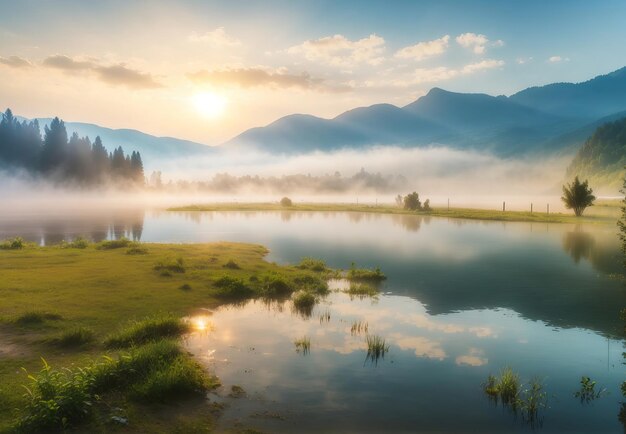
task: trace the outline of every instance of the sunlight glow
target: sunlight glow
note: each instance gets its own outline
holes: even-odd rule
[[[191,99],[194,106],[201,115],[208,118],[216,118],[220,116],[224,113],[227,103],[227,99],[221,95],[211,92],[196,93]]]

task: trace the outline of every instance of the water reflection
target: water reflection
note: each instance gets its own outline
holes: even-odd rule
[[[413,431],[417,425],[424,431],[465,432],[468,426],[478,432],[515,432],[525,430],[521,422],[494,408],[482,396],[481,385],[488,374],[511,364],[525,379],[540,376],[547,379],[546,388],[552,398],[541,432],[599,432],[620,429],[615,413],[619,400],[618,385],[622,376],[620,350],[606,354],[606,340],[598,335],[579,330],[556,329],[544,323],[529,321],[511,311],[491,310],[461,312],[432,316],[421,303],[404,297],[381,295],[376,306],[369,300],[351,299],[343,292],[333,292],[315,308],[311,317],[305,318],[293,311],[290,301],[268,303],[258,300],[217,309],[210,315],[214,330],[206,334],[194,333],[186,339],[186,346],[220,377],[225,396],[233,385],[240,385],[250,397],[226,407],[218,428],[226,429],[238,423],[272,432],[321,432],[366,432]],[[572,393],[583,372],[605,385],[611,385],[611,394],[582,412]],[[368,362],[368,336],[380,336],[388,347],[383,357],[375,357]],[[294,350],[294,342],[310,339],[310,351],[305,359]],[[277,414],[281,418],[257,419],[256,414]],[[455,418],[449,418],[450,409],[454,409]]]

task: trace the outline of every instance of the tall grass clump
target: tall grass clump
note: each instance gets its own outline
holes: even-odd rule
[[[112,249],[125,248],[129,246],[131,242],[128,238],[124,237],[116,240],[108,240],[102,241],[97,244],[96,248],[100,250],[108,250]]]
[[[179,336],[190,331],[190,327],[188,323],[182,319],[171,315],[158,315],[139,321],[135,321],[130,323],[125,327],[109,336],[105,341],[105,345],[110,348],[123,348],[155,341],[163,338]]]
[[[344,291],[352,297],[364,298],[367,297],[373,297],[377,296],[379,292],[378,289],[371,285],[365,283],[359,282],[350,282],[350,287]]]
[[[386,276],[382,272],[378,266],[374,270],[368,269],[364,269],[356,268],[355,263],[352,263],[350,268],[347,273],[347,279],[351,280],[372,281],[381,281],[386,279]]]
[[[249,297],[254,294],[253,289],[245,283],[242,279],[229,276],[222,276],[213,283],[217,290],[216,295],[223,298],[238,299]]]
[[[223,265],[223,268],[234,270],[236,270],[241,268],[234,260],[230,259]]]
[[[537,378],[533,378],[522,391],[521,391],[517,400],[517,407],[521,410],[524,420],[534,427],[537,424],[541,424],[541,411],[547,407],[547,395],[544,389],[543,382]]]
[[[131,242],[126,250],[126,254],[131,255],[141,255],[149,253],[147,248],[144,244],[137,242]]]
[[[367,322],[361,321],[354,321],[351,326],[351,331],[350,331],[352,336],[359,335],[363,333],[367,334],[368,332],[369,327]]]
[[[89,245],[89,241],[81,236],[80,236],[69,242],[63,240],[60,244],[61,249],[62,248],[69,248],[84,249],[88,247]]]
[[[77,347],[87,345],[95,340],[95,336],[94,332],[90,329],[85,327],[76,327],[78,328],[71,329],[64,332],[59,336],[53,339],[52,343],[58,346],[68,348],[73,347]]]
[[[390,348],[385,339],[377,335],[369,335],[369,333],[366,337],[366,341],[368,349],[366,358],[375,363],[377,363],[379,359],[383,358]]]
[[[185,273],[184,259],[180,257],[176,259],[168,259],[164,261],[160,261],[155,264],[153,268],[154,270],[162,272],[175,273]]]
[[[309,270],[317,272],[322,272],[327,270],[326,263],[322,260],[310,257],[303,257],[299,263],[295,266],[300,269]]]
[[[0,249],[5,250],[17,250],[25,248],[28,244],[22,237],[16,237],[8,239],[7,239],[1,242],[0,243]]]
[[[54,321],[61,320],[62,316],[59,314],[42,311],[33,310],[22,313],[13,319],[13,323],[17,325],[24,326],[39,325],[43,324],[47,321]]]
[[[293,291],[293,287],[286,277],[276,272],[268,272],[258,276],[257,281],[261,292],[264,296],[273,297],[277,297],[289,295]]]
[[[306,355],[310,352],[311,344],[310,339],[305,336],[303,337],[295,340],[294,343],[295,348],[297,353],[303,353],[301,354]]]
[[[328,284],[327,280],[320,277],[316,275],[309,273],[303,272],[294,276],[292,279],[294,285],[297,289],[320,294],[324,294],[328,292]]]
[[[597,382],[590,379],[590,377],[582,376],[580,383],[580,389],[574,393],[574,396],[580,399],[581,403],[587,403],[592,401],[600,397],[607,392],[605,388],[601,388],[600,390],[596,390],[595,385],[596,387]]]
[[[314,294],[306,291],[299,291],[293,295],[293,304],[296,309],[309,310],[313,308],[316,302],[316,298]]]

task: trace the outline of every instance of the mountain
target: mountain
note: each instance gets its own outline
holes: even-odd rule
[[[307,115],[292,115],[284,117],[264,127],[253,128],[226,142],[227,146],[249,146],[280,153],[300,153],[318,150],[325,151],[344,148],[361,148],[379,145],[422,146],[442,144],[459,148],[487,151],[506,156],[534,153],[571,153],[573,149],[581,145],[600,119],[626,110],[626,67],[582,83],[560,83],[526,89],[509,97],[450,92],[436,87],[417,100],[403,107],[381,104],[353,109],[329,120]]]
[[[100,136],[104,145],[110,153],[120,145],[126,152],[139,151],[145,163],[150,167],[159,167],[154,164],[157,160],[202,155],[206,155],[215,151],[212,147],[195,142],[168,137],[159,137],[147,134],[137,130],[129,129],[112,129],[93,124],[76,122],[64,122],[69,136],[75,131],[80,137],[87,136],[93,141],[96,136]],[[51,118],[37,118],[42,132],[45,125],[49,125]],[[20,121],[26,119],[20,117]]]
[[[509,97],[510,101],[556,115],[587,119],[603,117],[626,109],[626,66],[611,73],[599,76],[582,83],[556,83],[538,87],[532,87],[521,91]]]
[[[583,179],[589,179],[591,186],[617,193],[622,185],[622,180],[626,172],[624,168],[626,164],[626,117],[619,120],[607,123],[597,128],[580,149],[568,167],[566,176],[570,178],[577,176]]]

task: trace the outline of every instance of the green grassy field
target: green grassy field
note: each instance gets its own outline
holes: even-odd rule
[[[147,244],[100,249],[91,244],[84,248],[41,247],[27,246],[21,249],[0,249],[0,390],[0,431],[7,431],[23,413],[25,390],[20,386],[29,382],[21,367],[35,373],[42,368],[41,356],[54,368],[86,366],[106,354],[115,357],[126,350],[111,349],[107,342],[127,342],[136,330],[132,327],[125,333],[111,336],[131,321],[166,313],[179,317],[191,315],[203,308],[212,308],[237,296],[249,297],[278,294],[287,295],[304,287],[312,291],[323,291],[328,270],[314,271],[306,266],[281,266],[264,261],[266,250],[263,246],[231,243],[207,244]],[[204,432],[212,426],[212,407],[203,400],[179,401],[172,405],[138,403],[125,396],[111,397],[113,405],[123,407],[130,424],[124,427],[91,423],[85,424],[85,432],[121,431],[129,432]]]
[[[573,214],[536,212],[507,211],[467,208],[434,208],[429,211],[412,211],[391,205],[378,205],[335,203],[297,203],[287,207],[283,206],[278,203],[223,203],[192,205],[168,208],[168,211],[295,211],[318,212],[360,212],[390,214],[411,214],[415,215],[464,219],[529,222],[558,223],[604,223],[613,224],[617,221],[620,204],[619,200],[607,201],[599,201],[597,205],[587,209],[584,216],[577,218]]]

